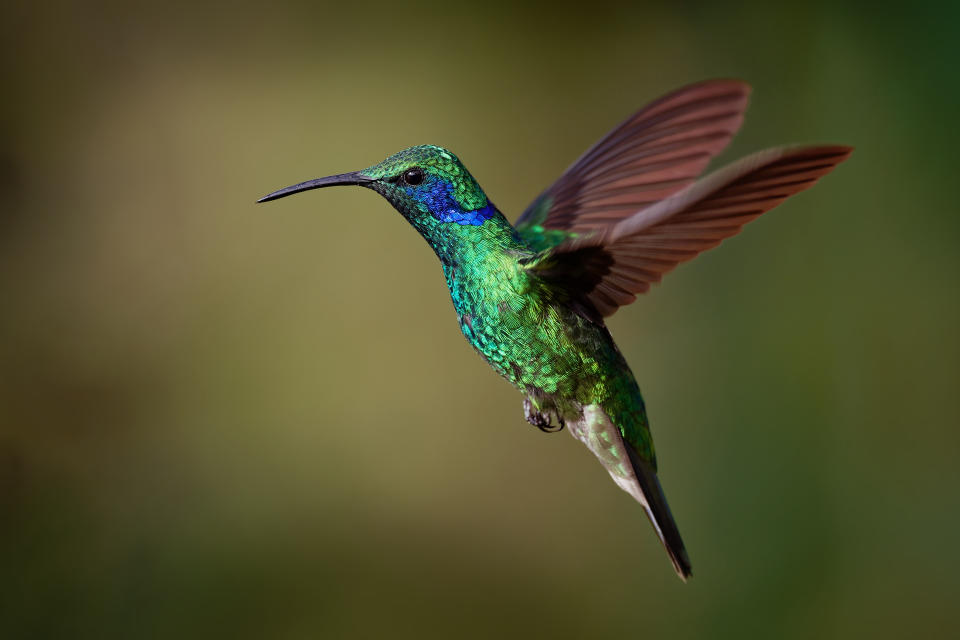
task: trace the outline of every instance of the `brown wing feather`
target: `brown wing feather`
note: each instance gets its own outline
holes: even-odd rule
[[[606,227],[616,223],[643,208],[670,196],[690,184],[704,169],[712,157],[721,151],[740,127],[750,91],[749,85],[737,80],[713,80],[684,87],[650,104],[627,119],[586,152],[552,185],[542,193],[517,221],[518,231],[537,223],[548,228],[582,232]]]
[[[531,261],[531,267],[535,272],[539,263],[548,263],[552,266],[547,278],[554,286],[566,289],[569,295],[589,304],[602,316],[609,316],[618,308],[634,301],[637,294],[645,292],[667,272],[738,233],[744,225],[777,206],[787,198],[808,188],[852,154],[852,147],[834,145],[813,147],[772,149],[754,154],[701,180],[678,193],[594,234],[566,242],[547,252],[546,259]],[[585,265],[578,257],[590,252],[591,260]],[[566,276],[580,271],[578,278],[567,281]]]

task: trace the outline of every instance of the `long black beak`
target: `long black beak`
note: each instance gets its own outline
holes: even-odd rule
[[[256,202],[260,203],[273,200],[304,191],[331,186],[350,185],[362,185],[374,182],[374,179],[364,175],[359,172],[350,172],[307,181],[278,190],[261,198]]]

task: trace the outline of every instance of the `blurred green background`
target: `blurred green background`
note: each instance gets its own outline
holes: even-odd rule
[[[676,638],[947,637],[957,632],[960,453],[957,156],[957,5],[916,3],[899,15],[832,4],[671,2],[532,6],[375,3],[20,2],[4,8],[0,160],[0,632],[3,638],[632,637]],[[329,190],[257,207],[256,197],[300,180],[364,167],[405,146],[432,142],[452,148],[511,218],[590,144],[643,103],[683,84],[716,76],[743,77],[755,86],[746,125],[720,163],[769,145],[806,142],[847,142],[858,150],[838,171],[714,251],[681,268],[609,323],[645,392],[658,447],[663,482],[691,553],[695,576],[687,586],[678,581],[640,509],[568,434],[544,435],[523,421],[520,395],[492,373],[461,338],[435,257],[389,205],[363,190]]]

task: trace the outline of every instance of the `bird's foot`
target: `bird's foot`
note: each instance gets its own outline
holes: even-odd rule
[[[551,414],[543,412],[538,408],[533,405],[529,398],[525,398],[524,403],[524,411],[526,420],[531,424],[546,433],[554,433],[560,431],[564,428],[564,421],[558,417],[559,425],[555,427],[552,423]]]

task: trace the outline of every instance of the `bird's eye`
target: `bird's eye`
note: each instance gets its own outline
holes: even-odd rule
[[[404,182],[409,185],[414,186],[421,184],[424,179],[424,172],[419,168],[413,168],[405,171],[402,177]]]

